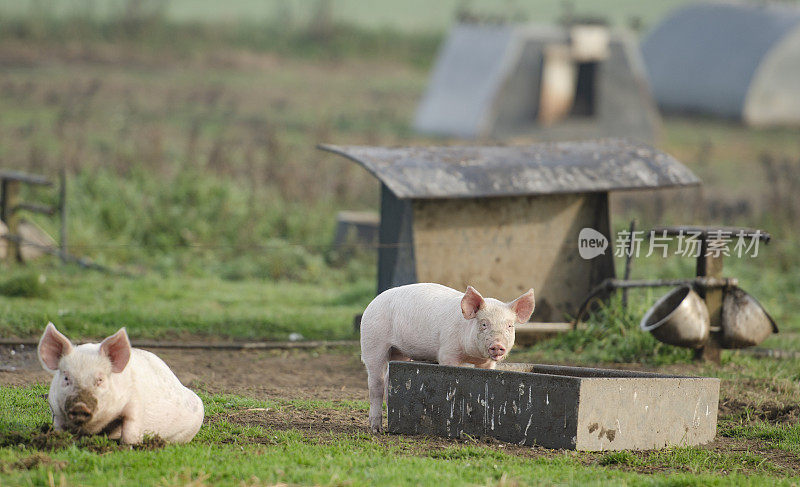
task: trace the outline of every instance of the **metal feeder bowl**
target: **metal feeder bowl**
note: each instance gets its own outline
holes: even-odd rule
[[[722,343],[725,348],[743,348],[760,344],[770,335],[778,332],[777,326],[771,317],[756,299],[738,287],[734,287],[726,290],[723,302],[721,323],[722,327]]]
[[[673,345],[691,348],[700,348],[708,341],[710,333],[710,321],[707,306],[697,293],[687,284],[674,289],[657,301],[648,311],[640,322],[640,328],[644,331],[648,331],[660,341]]]

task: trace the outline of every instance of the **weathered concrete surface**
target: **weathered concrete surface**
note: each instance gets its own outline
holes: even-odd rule
[[[430,434],[449,437],[470,436],[489,436],[513,443],[566,449],[589,450],[656,449],[674,445],[699,445],[713,440],[716,430],[719,387],[719,379],[672,376],[637,372],[526,364],[502,364],[497,371],[412,362],[390,362],[389,374],[388,420],[390,432],[406,434]]]

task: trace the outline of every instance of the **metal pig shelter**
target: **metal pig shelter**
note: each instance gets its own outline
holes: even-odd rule
[[[477,146],[398,148],[322,145],[321,149],[347,157],[363,166],[382,182],[378,261],[378,293],[391,287],[418,282],[437,282],[460,290],[471,284],[486,296],[509,300],[534,286],[536,293],[535,321],[563,321],[574,314],[592,288],[606,278],[614,276],[613,249],[609,209],[609,192],[613,190],[652,189],[700,184],[696,176],[673,157],[642,144],[617,139],[577,142],[545,143],[523,146]],[[593,228],[607,237],[610,245],[604,254],[585,261],[578,253],[578,233],[585,227]]]
[[[752,4],[713,2],[687,5],[666,18],[642,41],[642,51],[653,93],[660,107],[665,111],[727,117],[755,126],[786,125],[800,126],[800,9],[790,5],[772,5],[767,2]]]
[[[635,39],[632,35],[600,25],[579,25],[563,26],[512,24],[489,25],[477,24],[458,24],[451,30],[440,51],[426,92],[416,112],[414,128],[422,133],[469,138],[501,138],[534,134],[538,139],[557,140],[604,137],[634,137],[644,141],[654,140],[659,124],[659,115],[648,88],[646,76]]]

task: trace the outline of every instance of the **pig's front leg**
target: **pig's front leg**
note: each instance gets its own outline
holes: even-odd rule
[[[497,365],[497,362],[493,360],[489,359],[488,361],[475,363],[475,367],[477,368],[486,369],[495,369]]]
[[[124,444],[137,444],[142,442],[143,438],[143,432],[141,414],[135,404],[129,403],[123,410],[121,416],[122,421],[120,429],[120,441]]]
[[[58,414],[54,414],[53,417],[53,426],[55,431],[64,431],[65,429],[64,424],[64,420],[63,416]]]
[[[143,438],[143,433],[138,421],[125,418],[122,423],[120,441],[124,444],[137,444],[142,442]]]
[[[437,361],[440,365],[459,366],[465,366],[468,362],[465,361],[462,353],[458,351],[444,350],[440,350],[437,356]]]

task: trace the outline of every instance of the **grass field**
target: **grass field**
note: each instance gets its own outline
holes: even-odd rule
[[[143,7],[161,11],[170,20],[181,22],[299,22],[304,22],[323,11],[337,22],[347,22],[364,28],[387,28],[404,31],[440,31],[448,27],[460,9],[491,16],[512,17],[548,23],[558,20],[565,12],[565,3],[560,0],[536,0],[532,1],[512,0],[495,1],[489,0],[440,0],[433,3],[422,0],[411,0],[399,3],[383,0],[364,3],[357,0],[238,0],[222,3],[209,0],[150,0],[141,3]],[[588,0],[572,0],[571,4],[576,15],[607,18],[613,25],[627,25],[631,18],[638,17],[645,26],[650,26],[667,13],[691,0],[655,1],[618,0],[599,2]],[[44,11],[56,15],[84,14],[88,12],[99,17],[116,15],[126,5],[136,2],[110,2],[72,1],[62,2],[35,0],[16,1],[0,0],[0,13],[21,16]]]
[[[36,338],[49,319],[74,339],[100,338],[125,325],[133,339],[208,340],[284,340],[294,331],[309,339],[354,338],[352,319],[372,298],[376,275],[374,251],[367,249],[346,257],[331,247],[336,210],[378,208],[378,183],[357,165],[314,149],[317,143],[398,145],[454,142],[417,136],[409,125],[424,89],[437,42],[457,2],[441,2],[415,34],[407,26],[419,5],[379,2],[361,11],[354,2],[333,1],[327,27],[302,19],[300,2],[259,2],[265,16],[299,19],[289,26],[196,22],[223,18],[214,3],[175,1],[152,24],[93,18],[76,23],[51,14],[19,20],[3,17],[0,41],[0,167],[55,176],[62,165],[69,175],[69,251],[126,274],[88,271],[47,258],[25,268],[0,263],[0,337]],[[755,359],[740,353],[725,352],[722,367],[690,365],[690,352],[658,343],[637,329],[639,317],[662,291],[638,291],[626,310],[615,300],[581,331],[513,353],[513,360],[605,365],[616,363],[721,377],[726,407],[721,413],[720,444],[710,448],[676,448],[661,452],[575,454],[488,444],[484,441],[370,436],[361,425],[331,432],[270,423],[246,410],[305,411],[312,417],[366,418],[366,402],[349,400],[255,399],[244,394],[220,395],[197,384],[207,407],[207,424],[191,445],[126,449],[106,439],[76,439],[38,432],[49,420],[40,385],[0,386],[0,485],[252,484],[391,485],[439,484],[518,485],[539,484],[772,485],[797,483],[800,428],[797,418],[798,360]],[[797,129],[747,129],[725,121],[666,118],[657,146],[683,161],[705,182],[702,190],[615,195],[612,202],[617,230],[635,217],[644,230],[656,225],[698,223],[754,226],[772,232],[774,239],[755,259],[726,259],[726,275],[734,276],[774,315],[782,331],[762,346],[800,351],[800,239],[796,222],[800,214],[800,146]],[[636,259],[634,278],[692,276],[694,262],[675,257]],[[604,11],[624,23],[624,12],[650,18],[677,2],[603,2]],[[548,19],[558,15],[558,3],[510,3],[515,8],[534,9]],[[53,204],[53,190],[26,191],[24,198]],[[33,3],[0,1],[0,11],[28,12]],[[225,6],[230,19],[242,14],[252,4],[242,0]],[[57,221],[27,214],[43,228],[56,235]],[[589,13],[595,2],[575,2],[577,12]],[[73,3],[98,15],[94,3]],[[355,25],[342,25],[335,20],[346,15]],[[473,2],[476,9],[492,9],[487,2]],[[782,411],[778,420],[765,411]]]

